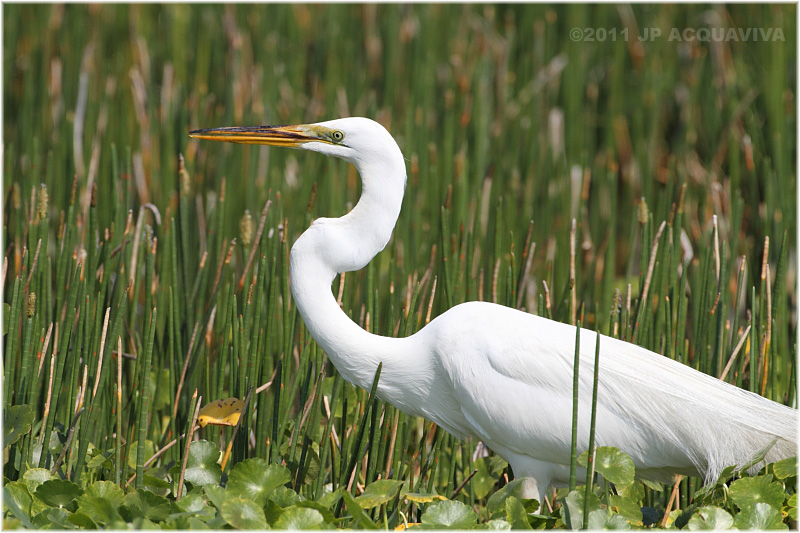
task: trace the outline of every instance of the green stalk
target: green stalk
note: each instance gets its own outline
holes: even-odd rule
[[[597,399],[599,375],[600,342],[601,336],[598,331],[596,338],[593,384],[590,431],[589,436],[589,443],[587,457],[586,485],[584,501],[583,518],[583,530],[588,529],[589,511],[589,497],[591,493],[595,469],[595,438],[596,416]]]
[[[579,320],[576,327],[576,332],[573,373],[573,392],[572,422],[571,443],[570,468],[569,488],[570,492],[575,490],[576,484],[577,458],[578,419],[579,393],[579,374],[580,352],[580,345],[581,325]]]
[[[152,308],[150,323],[147,333],[147,337],[143,355],[144,359],[144,364],[139,368],[141,373],[138,381],[141,385],[141,406],[139,410],[137,446],[135,488],[140,491],[144,486],[143,466],[145,461],[145,443],[147,436],[148,423],[151,398],[150,397],[150,370],[152,363],[153,350],[157,313],[156,308]]]

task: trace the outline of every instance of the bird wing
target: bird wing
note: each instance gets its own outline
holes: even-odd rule
[[[796,411],[743,390],[638,346],[601,335],[601,343],[596,444],[616,446],[630,454],[639,467],[684,469],[692,467],[713,476],[726,466],[745,462],[773,438],[784,444],[782,450],[796,449]],[[575,327],[496,305],[476,302],[458,306],[436,319],[444,319],[435,329],[441,371],[447,374],[462,414],[472,426],[473,433],[488,443],[542,460],[568,461],[570,447]],[[579,449],[587,449],[596,333],[582,329],[579,376]]]

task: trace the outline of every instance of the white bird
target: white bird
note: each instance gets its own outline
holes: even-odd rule
[[[473,301],[455,306],[406,339],[373,335],[355,324],[338,305],[330,287],[337,274],[362,269],[387,245],[399,215],[406,184],[406,170],[401,150],[385,128],[371,119],[352,117],[306,125],[216,128],[190,132],[191,137],[227,142],[295,147],[337,157],[355,165],[362,179],[362,194],[356,206],[341,218],[318,218],[295,242],[290,255],[290,281],[294,301],[310,333],[348,382],[369,390],[379,362],[383,364],[377,395],[405,413],[429,419],[457,437],[478,437],[511,465],[515,477],[522,478],[525,496],[539,499],[549,487],[569,481],[575,327],[499,305]],[[769,462],[797,454],[797,411],[734,386],[631,343],[601,335],[600,364],[595,445],[617,447],[631,456],[639,476],[669,483],[673,473],[700,475],[708,481],[715,479],[725,466],[746,464],[763,448],[774,444],[765,457]],[[580,344],[579,429],[578,451],[587,450],[596,332],[582,329]]]

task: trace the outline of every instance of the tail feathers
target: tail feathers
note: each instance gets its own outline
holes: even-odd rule
[[[619,400],[616,408],[647,427],[649,435],[659,435],[666,447],[689,460],[708,482],[716,480],[721,472],[729,466],[745,467],[763,454],[764,459],[747,469],[755,473],[767,463],[798,455],[798,410],[783,405],[696,371],[688,367],[639,347],[613,339],[602,338],[609,352],[601,355],[606,357],[606,381],[601,366],[600,379],[610,393]],[[655,374],[658,379],[650,379]]]

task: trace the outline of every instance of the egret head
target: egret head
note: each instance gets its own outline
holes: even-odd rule
[[[340,158],[356,165],[359,169],[364,165],[373,164],[388,159],[395,163],[398,159],[402,165],[402,155],[394,139],[382,125],[370,119],[359,117],[351,117],[310,124],[283,126],[227,127],[191,131],[189,135],[194,138],[235,143],[281,146],[309,150]]]

